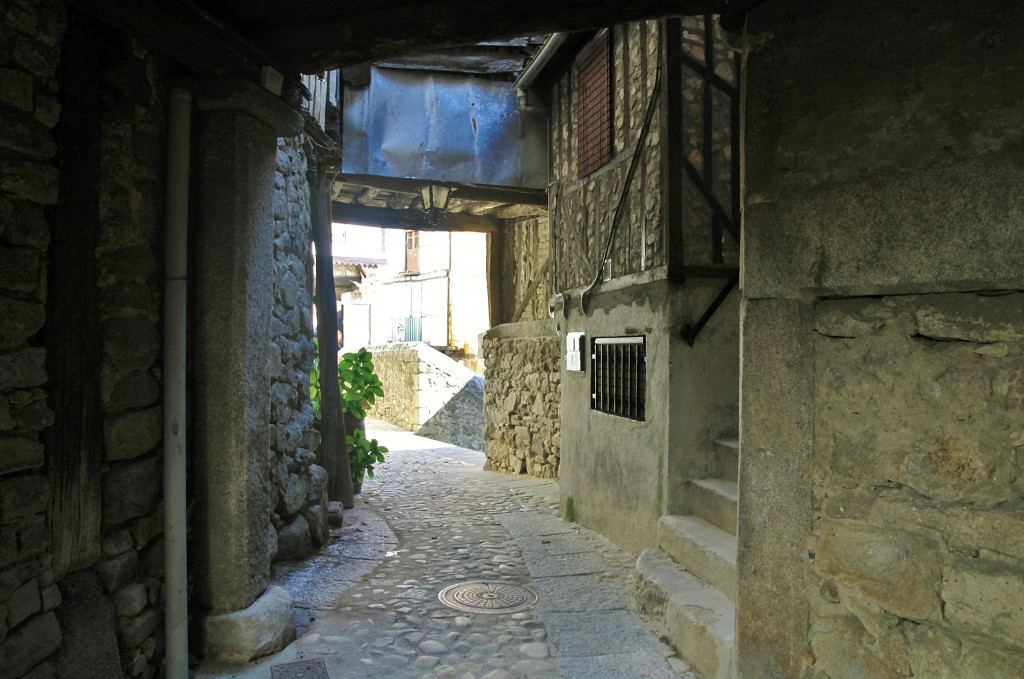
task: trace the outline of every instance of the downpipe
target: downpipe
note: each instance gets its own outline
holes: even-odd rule
[[[171,90],[168,118],[168,153],[166,187],[165,278],[163,395],[164,401],[164,464],[163,479],[165,558],[165,630],[167,679],[188,679],[187,513],[186,485],[186,315],[190,144],[192,95],[182,87]]]

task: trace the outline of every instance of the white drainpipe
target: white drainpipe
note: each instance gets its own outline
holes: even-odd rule
[[[165,611],[166,679],[188,679],[187,553],[186,474],[186,294],[191,105],[192,97],[187,90],[175,88],[171,90],[168,123],[168,155],[166,185],[165,298],[164,321],[164,467]]]

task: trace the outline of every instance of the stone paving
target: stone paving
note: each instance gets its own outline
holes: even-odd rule
[[[332,543],[313,559],[276,570],[275,582],[293,595],[300,638],[280,653],[246,665],[202,665],[197,678],[294,679],[416,678],[421,679],[508,679],[521,677],[694,679],[698,676],[650,633],[629,607],[634,557],[590,531],[562,521],[558,515],[558,490],[556,482],[481,471],[484,454],[396,431],[381,430],[381,423],[369,422],[369,428],[391,451],[373,479],[366,482],[356,508],[345,512],[345,527],[332,531]],[[491,614],[456,611],[439,602],[438,592],[451,585],[474,580],[523,586],[538,593],[537,606],[520,612]]]

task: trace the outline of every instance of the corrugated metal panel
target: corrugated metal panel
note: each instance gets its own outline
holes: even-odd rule
[[[369,86],[358,88],[346,87],[344,94],[344,151],[343,172],[534,188],[544,188],[547,183],[547,139],[545,110],[533,107],[520,109],[515,90],[510,83],[463,75],[374,68]]]

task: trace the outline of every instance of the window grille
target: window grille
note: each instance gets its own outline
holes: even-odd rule
[[[610,161],[612,156],[612,68],[610,42],[610,31],[604,30],[579,54],[576,63],[577,91],[577,175],[582,177],[595,171]]]
[[[592,389],[591,409],[597,411],[641,421],[645,421],[646,381],[646,345],[644,336],[637,337],[595,338],[592,343],[591,381]]]

